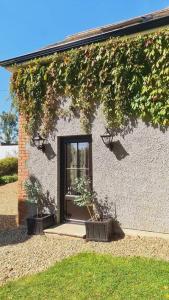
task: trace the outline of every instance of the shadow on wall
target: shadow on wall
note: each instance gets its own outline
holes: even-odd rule
[[[123,138],[127,135],[133,133],[134,129],[138,127],[138,123],[137,119],[133,117],[133,118],[126,119],[125,123],[121,126],[117,128],[114,128],[110,129],[110,131],[112,135],[112,136],[116,136],[119,135]]]
[[[150,122],[146,121],[145,122],[146,126],[149,127],[151,126],[152,127],[155,129],[156,129],[158,128],[162,133],[166,133],[168,131],[169,127],[167,126],[163,126],[156,124],[158,125],[152,125]]]
[[[112,151],[118,160],[122,160],[123,159],[127,156],[129,156],[129,153],[128,153],[120,142],[119,139],[118,141],[114,141],[113,144]]]
[[[28,181],[29,179],[29,190],[28,201],[26,201],[27,205],[27,209],[29,217],[37,214],[37,207],[40,214],[45,214],[47,213],[52,214],[56,214],[57,208],[57,206],[55,202],[55,198],[50,196],[50,191],[48,190],[44,192],[41,184],[37,178],[33,175],[30,175]]]
[[[110,128],[109,131],[113,139],[112,143],[112,147],[111,147],[110,151],[113,152],[117,159],[120,160],[124,159],[127,156],[129,156],[129,154],[125,149],[119,140],[115,140],[114,142],[114,137],[120,136],[121,137],[124,139],[124,137],[128,134],[134,133],[133,132],[135,127],[136,129],[138,125],[138,123],[137,119],[133,118],[132,118],[125,120],[125,124],[117,128]]]
[[[57,208],[56,201],[55,203],[55,198],[50,196],[50,193],[47,189],[46,193],[44,193],[42,198],[43,200],[43,202],[44,212],[48,212],[52,214],[56,214]]]
[[[47,158],[49,160],[53,159],[56,155],[56,154],[53,149],[50,143],[45,143],[44,146],[45,147],[44,150],[45,151],[43,151]],[[31,145],[32,147],[36,147],[32,141],[31,140]],[[41,149],[40,151],[42,151]]]
[[[56,155],[56,154],[53,149],[50,143],[49,143],[45,145],[45,154],[48,160],[49,160],[53,159]]]
[[[118,136],[118,135],[122,137],[123,138],[127,135],[133,133],[134,129],[138,127],[138,119],[134,117],[129,117],[131,118],[127,118],[124,124],[117,128],[115,128],[109,129],[113,137],[114,136]],[[164,133],[168,130],[168,126],[161,126],[157,124],[158,125],[154,125],[147,120],[142,121],[145,123],[147,127],[151,127],[155,129],[159,128],[158,129],[162,132]]]

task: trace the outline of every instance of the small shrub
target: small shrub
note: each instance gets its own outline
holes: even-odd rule
[[[0,159],[0,176],[12,175],[18,172],[18,158],[12,157],[6,157],[8,158]]]
[[[13,174],[13,175],[0,176],[0,185],[2,185],[14,182],[18,180],[18,175],[17,174]]]
[[[31,176],[24,182],[24,186],[27,196],[27,202],[30,203],[35,204],[36,206],[37,212],[37,216],[41,216],[43,212],[43,206],[44,206],[43,202],[43,198],[42,187],[38,180],[33,176]]]
[[[98,210],[96,196],[97,198],[97,194],[96,192],[91,190],[91,181],[89,177],[83,177],[79,178],[76,178],[75,181],[74,191],[78,194],[77,195],[74,199],[75,206],[76,205],[80,207],[86,207],[92,220],[101,220],[101,215],[99,211]]]

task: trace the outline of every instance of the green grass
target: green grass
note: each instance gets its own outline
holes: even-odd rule
[[[162,261],[158,261],[141,258],[118,258],[107,255],[103,255],[87,253],[83,253],[69,258],[57,263],[46,271],[35,275],[23,278],[14,282],[11,282],[0,288],[0,300],[16,299],[53,300],[53,299],[66,300],[91,300],[95,300],[103,299],[107,300],[112,299],[114,300],[119,299],[129,300],[130,299],[144,299],[148,300],[152,299],[165,299],[169,298],[169,263]]]

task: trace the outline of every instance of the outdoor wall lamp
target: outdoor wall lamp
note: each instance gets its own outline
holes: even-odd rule
[[[111,133],[110,132],[108,128],[106,128],[106,133],[105,131],[104,135],[101,135],[101,138],[106,147],[109,148],[110,151],[112,151],[113,147],[113,138]]]
[[[39,150],[42,150],[42,152],[45,152],[45,143],[46,139],[42,137],[38,132],[36,136],[32,138],[33,145]]]

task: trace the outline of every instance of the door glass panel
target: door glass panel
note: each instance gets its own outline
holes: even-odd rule
[[[79,168],[88,168],[89,166],[89,143],[85,142],[83,143],[78,143],[78,148]]]
[[[67,146],[67,168],[77,168],[77,143],[68,143]]]
[[[79,179],[81,176],[82,178],[88,176],[89,176],[89,172],[88,169],[79,169],[78,171],[78,175]]]
[[[75,143],[67,143],[66,146],[66,194],[69,195],[74,195],[76,194],[74,190],[75,180],[76,178],[85,177],[89,175],[89,143],[87,142],[79,142]]]
[[[66,194],[72,195],[75,194],[74,191],[75,178],[77,178],[77,169],[67,169],[67,179]]]

